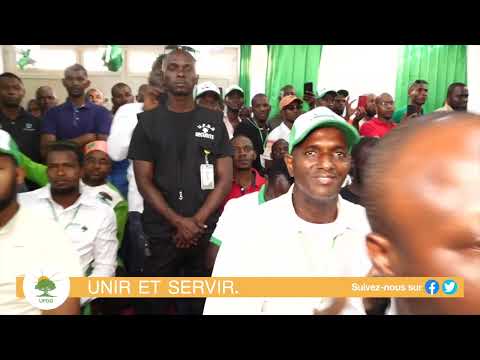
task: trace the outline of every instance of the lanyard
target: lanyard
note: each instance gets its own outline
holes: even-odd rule
[[[257,129],[259,133],[261,138],[262,146],[264,146],[265,140],[263,136],[262,132],[255,122],[253,121],[249,118],[247,120]]]
[[[66,226],[65,224],[64,230],[66,230],[69,226],[73,225],[73,221],[74,221],[78,213],[81,206],[81,204],[79,204],[72,218],[68,224]],[[52,204],[51,200],[48,200],[48,204],[50,205],[50,208],[56,222],[59,223],[59,219]]]

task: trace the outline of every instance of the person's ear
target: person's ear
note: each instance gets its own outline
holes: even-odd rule
[[[197,85],[198,84],[199,76],[200,75],[196,75],[195,82],[194,80],[194,85]]]
[[[368,255],[373,265],[373,270],[381,276],[395,276],[394,272],[392,268],[393,247],[389,240],[382,236],[373,232],[368,234],[366,239]]]
[[[91,84],[91,81],[90,80],[86,80],[86,84],[85,88],[89,88]]]
[[[294,171],[293,160],[293,156],[289,154],[286,154],[284,157],[284,161],[285,163],[290,176],[293,177],[294,177]]]
[[[16,184],[19,186],[23,184],[24,184],[25,176],[26,175],[24,169],[19,166],[17,166],[16,169]]]
[[[253,160],[254,162],[257,158],[257,153],[254,149],[253,154]]]

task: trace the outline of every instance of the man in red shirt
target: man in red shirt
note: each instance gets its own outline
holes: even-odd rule
[[[377,97],[375,101],[377,110],[377,117],[370,120],[363,124],[360,128],[360,136],[377,137],[382,137],[388,133],[392,129],[396,126],[392,119],[393,114],[395,110],[395,107],[393,99],[388,93],[383,93]]]
[[[229,200],[240,197],[246,194],[259,191],[262,185],[265,184],[265,180],[252,165],[257,157],[257,155],[255,151],[251,140],[247,137],[243,135],[237,135],[230,141],[234,150],[233,163],[233,181],[231,190],[225,199],[222,209]]]

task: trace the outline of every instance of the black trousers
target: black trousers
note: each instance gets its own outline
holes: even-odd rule
[[[172,237],[158,238],[149,238],[150,256],[145,257],[143,276],[148,277],[207,277],[212,275],[207,268],[207,252],[208,244],[211,234],[207,234],[202,237],[197,246],[189,249],[181,249],[177,248]],[[177,315],[202,315],[205,302],[205,298],[149,298],[138,301],[137,313],[142,314],[169,314],[173,306]]]

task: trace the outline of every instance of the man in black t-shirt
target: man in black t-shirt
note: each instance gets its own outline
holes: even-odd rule
[[[261,162],[261,155],[263,154],[264,150],[265,141],[270,131],[270,126],[267,122],[271,107],[265,94],[256,94],[252,99],[252,103],[253,119],[247,119],[247,121],[242,121],[235,130],[234,136],[243,135],[247,137],[251,140],[257,155],[257,157],[252,166],[263,176],[265,172],[264,167]]]
[[[40,120],[27,112],[21,107],[21,103],[25,95],[25,89],[22,80],[14,74],[6,72],[0,75],[0,128],[9,133],[18,145],[20,150],[34,161],[40,162]]]
[[[135,176],[139,190],[144,199],[144,212],[142,218],[145,233],[149,240],[149,255],[145,261],[144,276],[209,276],[206,265],[206,252],[209,239],[218,221],[220,205],[225,197],[229,193],[232,181],[232,159],[233,153],[221,113],[194,106],[193,89],[198,80],[193,56],[183,48],[176,48],[165,57],[163,64],[164,83],[168,97],[167,105],[139,114],[139,120],[131,140],[128,157],[133,160]],[[179,314],[202,314],[205,299],[178,299],[175,303]],[[140,313],[163,314],[169,310],[168,299],[149,299],[141,303]]]

